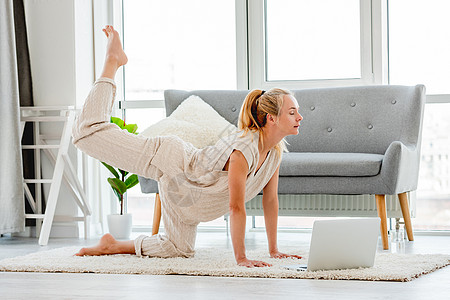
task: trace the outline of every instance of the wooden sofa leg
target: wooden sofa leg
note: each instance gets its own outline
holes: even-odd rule
[[[378,214],[381,220],[380,228],[382,240],[383,248],[384,250],[388,250],[389,248],[388,236],[387,227],[387,219],[386,204],[386,200],[385,195],[375,195]]]
[[[154,211],[153,220],[152,231],[152,235],[158,234],[159,230],[161,215],[161,203],[159,193],[156,193],[155,200]]]
[[[398,194],[398,196],[401,208],[407,234],[408,238],[409,241],[413,241],[414,239],[413,235],[411,219],[410,215],[410,211],[408,202],[407,195],[406,193],[400,193],[402,194]]]

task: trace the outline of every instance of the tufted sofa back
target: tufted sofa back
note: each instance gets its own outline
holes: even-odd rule
[[[417,145],[418,139],[420,142],[421,123],[425,100],[425,89],[424,85],[410,86],[393,86],[367,86],[294,90],[292,91],[298,101],[303,120],[300,127],[299,135],[287,137],[289,151],[296,152],[320,152],[369,153],[384,154],[391,141],[400,141],[406,145]],[[240,108],[248,91],[214,90],[198,90],[194,91],[166,90],[165,94],[166,116],[170,115],[180,103],[191,95],[197,95],[210,105],[221,115],[231,123],[237,125]]]

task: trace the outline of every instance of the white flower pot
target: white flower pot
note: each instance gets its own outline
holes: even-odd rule
[[[130,238],[132,223],[132,215],[130,214],[118,215],[120,214],[112,214],[107,216],[107,220],[109,231],[109,232],[114,238],[119,239],[128,239]]]

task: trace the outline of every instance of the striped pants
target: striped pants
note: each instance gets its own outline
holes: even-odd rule
[[[101,78],[97,80],[87,98],[82,111],[77,120],[72,131],[74,145],[87,154],[102,161],[119,168],[159,181],[164,172],[160,169],[163,165],[167,175],[176,175],[179,171],[176,167],[166,166],[165,157],[161,155],[157,156],[160,147],[165,147],[161,153],[167,152],[171,149],[174,163],[183,164],[184,154],[184,149],[173,147],[172,140],[181,146],[178,139],[171,137],[146,138],[141,136],[137,136],[121,130],[115,125],[110,123],[110,117],[116,91],[116,86],[113,80],[106,78]],[[171,201],[165,201],[164,192],[160,190],[165,235],[141,236],[135,240],[135,251],[137,255],[164,257],[175,257],[179,256],[190,257],[194,255],[196,232],[198,223],[183,223],[171,207]],[[154,161],[159,161],[158,166]],[[176,201],[178,195],[174,195]]]
[[[165,202],[163,199],[163,195],[161,195],[161,208],[165,234],[158,234],[151,236],[140,235],[134,242],[136,255],[141,256],[160,257],[164,258],[175,257],[192,257],[195,253],[194,249],[197,229],[197,225],[184,224],[173,211],[170,207],[170,204]]]

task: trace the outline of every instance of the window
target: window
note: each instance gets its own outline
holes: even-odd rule
[[[169,0],[165,1],[151,0],[123,0],[124,46],[130,61],[125,68],[125,101],[163,99],[163,91],[170,88],[183,89],[236,89],[236,47],[235,10],[234,1],[206,0]]]
[[[450,20],[447,15],[450,10],[450,1],[444,0],[389,0],[389,62],[390,84],[414,85],[419,83],[426,84],[427,94],[450,94]]]
[[[416,210],[416,218],[412,219],[413,225],[415,229],[430,230],[450,230],[450,138],[449,134],[450,130],[450,122],[448,117],[450,113],[450,103],[432,103],[427,105],[425,111],[421,155],[421,160],[417,193]]]
[[[283,80],[315,80],[361,78],[360,23],[360,5],[359,0],[348,1],[343,5],[342,1],[328,0],[266,0],[266,69],[266,81]]]
[[[235,5],[234,1],[208,0],[168,0],[164,1],[152,0],[123,0],[122,11],[123,42],[129,61],[124,70],[124,100],[121,105],[127,123],[137,123],[139,133],[165,117],[163,94],[165,89],[237,89],[236,54],[236,34]],[[133,221],[135,226],[150,227],[152,222],[154,195],[141,193],[139,185],[128,192],[127,203],[128,211],[134,215]],[[224,226],[225,222],[221,218],[206,225],[212,226]]]
[[[416,206],[416,218],[412,219],[414,229],[435,230],[450,230],[450,135],[450,122],[448,117],[450,113],[450,88],[449,84],[450,80],[450,22],[447,17],[447,13],[450,9],[450,2],[445,0],[389,0],[388,4],[389,30],[389,74],[390,84],[416,85],[420,83],[426,85],[428,102],[425,109],[422,139],[421,160]],[[441,94],[437,98],[432,94]],[[436,98],[440,103],[434,103]]]

